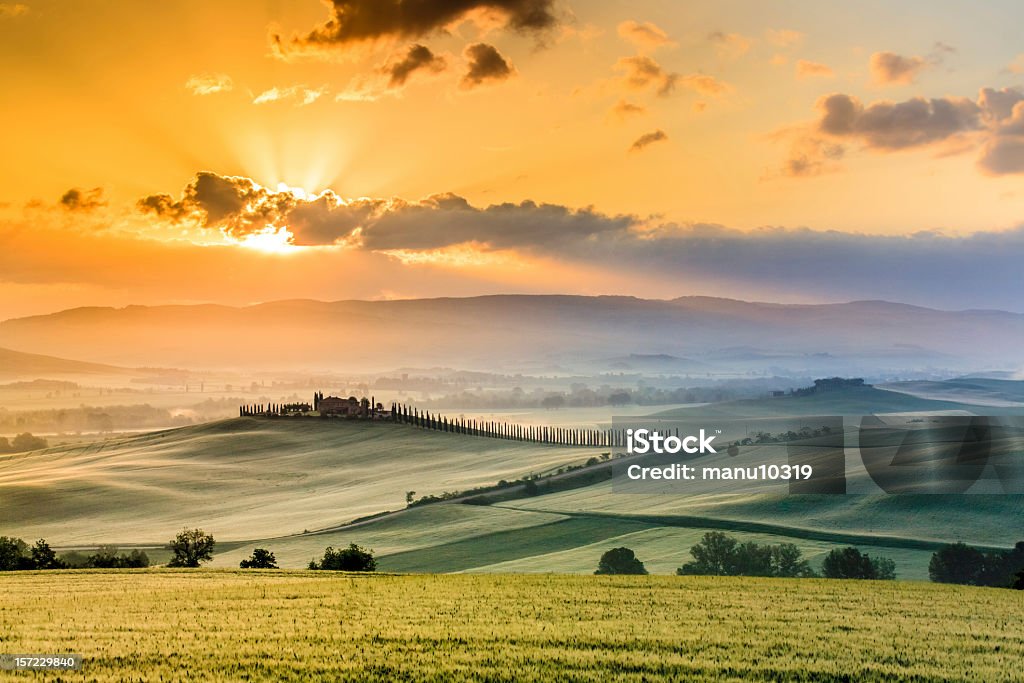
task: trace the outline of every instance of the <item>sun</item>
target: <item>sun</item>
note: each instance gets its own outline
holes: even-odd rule
[[[238,242],[239,246],[270,254],[290,254],[301,249],[292,242],[293,234],[285,228],[277,228],[273,226],[268,226],[262,230],[250,234]]]

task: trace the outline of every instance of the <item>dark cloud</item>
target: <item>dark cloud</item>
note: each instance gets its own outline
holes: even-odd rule
[[[636,55],[620,58],[615,65],[615,69],[623,73],[624,83],[628,88],[636,90],[654,89],[658,95],[665,96],[671,93],[680,77],[678,73],[670,73],[665,70],[655,60],[645,55]]]
[[[872,76],[875,82],[882,85],[905,85],[913,83],[918,74],[932,63],[928,59],[918,56],[904,56],[888,51],[871,54],[869,63]]]
[[[287,191],[274,191],[261,187],[249,179],[201,172],[184,190],[179,201],[166,194],[151,195],[137,202],[138,210],[173,221],[190,221],[204,228],[218,230],[239,239],[268,227],[289,229],[297,245],[330,245],[341,241],[374,250],[401,249],[434,249],[466,242],[479,242],[497,248],[536,246],[586,239],[610,231],[622,231],[635,221],[630,217],[601,215],[589,209],[574,210],[561,206],[530,202],[497,204],[486,208],[476,208],[458,194],[440,194],[415,202],[398,199],[362,199],[347,201],[328,191],[317,197],[302,199]]]
[[[388,87],[399,87],[405,84],[414,72],[424,70],[435,72],[443,71],[447,65],[445,59],[436,55],[427,47],[419,44],[414,44],[403,55],[385,64],[382,70],[388,77]]]
[[[655,143],[668,140],[668,136],[664,131],[659,129],[645,134],[636,139],[631,146],[629,151],[632,152],[640,151],[650,145]]]
[[[348,236],[387,202],[383,200],[364,200],[344,201],[330,191],[313,198],[301,198],[288,191],[275,191],[264,188],[245,177],[223,176],[209,172],[200,172],[184,190],[181,199],[176,201],[168,194],[151,195],[136,202],[138,210],[174,221],[190,221],[204,228],[220,230],[238,239],[268,228],[289,228],[297,245],[326,245]]]
[[[299,245],[344,244],[348,249],[366,252],[430,251],[472,242],[484,251],[510,249],[526,254],[659,278],[669,292],[699,283],[741,296],[805,297],[811,291],[818,300],[887,299],[950,308],[999,308],[1021,311],[1024,283],[1019,274],[1019,255],[1024,252],[1024,227],[1003,232],[980,232],[970,236],[946,236],[929,231],[902,237],[801,229],[765,228],[745,232],[716,225],[655,224],[634,215],[606,215],[590,208],[578,209],[529,201],[477,207],[455,194],[440,194],[418,201],[365,199],[348,202],[329,192],[309,200],[262,188],[248,179],[203,173],[190,183],[178,201],[164,194],[142,199],[140,207],[173,220],[187,220],[240,237],[270,226],[289,228]]]
[[[272,44],[279,54],[286,54],[291,51],[305,52],[338,49],[352,44],[383,39],[404,39],[417,38],[439,31],[456,22],[468,18],[475,12],[485,11],[500,15],[506,28],[517,32],[538,34],[554,27],[559,23],[554,10],[554,0],[327,0],[329,15],[327,21],[305,34],[286,39],[277,34],[271,36]]]
[[[977,130],[981,127],[981,109],[977,103],[967,98],[949,97],[928,99],[917,97],[898,103],[883,101],[864,106],[858,98],[844,94],[834,94],[820,99],[818,106],[821,115],[818,125],[821,132],[837,137],[856,138],[869,147],[881,150],[896,150],[922,146],[946,140],[956,135]]]
[[[509,78],[513,73],[513,68],[507,60],[493,46],[482,43],[468,45],[465,50],[464,55],[468,63],[468,68],[462,79],[461,84],[463,88],[471,89],[486,82],[500,81]]]
[[[84,190],[80,188],[71,188],[60,197],[60,205],[65,209],[71,211],[80,211],[89,212],[107,206],[108,204],[103,195],[103,189],[99,187],[88,190]]]
[[[933,146],[956,144],[957,153],[974,147],[980,150],[978,166],[983,173],[995,175],[1024,173],[1024,92],[1013,88],[983,88],[975,100],[962,97],[923,98],[918,96],[901,102],[879,101],[865,105],[857,97],[840,93],[824,96],[817,103],[819,117],[812,127],[798,135],[781,174],[792,176],[806,176],[836,169],[835,161],[842,157],[846,142],[859,142],[868,150],[890,152]]]

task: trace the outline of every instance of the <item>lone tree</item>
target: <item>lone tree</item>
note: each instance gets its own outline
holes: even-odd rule
[[[842,549],[835,549],[830,552],[823,561],[822,570],[823,576],[827,578],[852,579],[866,579],[889,580],[895,579],[895,563],[889,558],[873,558],[853,547],[847,547]]]
[[[169,544],[167,548],[173,552],[173,557],[168,563],[168,567],[188,567],[192,568],[199,567],[201,562],[207,562],[212,560],[212,553],[215,543],[213,536],[200,529],[183,529]]]
[[[367,550],[353,543],[346,548],[336,550],[330,546],[325,550],[322,560],[318,563],[314,560],[310,561],[308,568],[312,570],[324,570],[358,572],[371,572],[376,570],[376,564],[372,550]]]
[[[598,575],[644,575],[648,574],[642,562],[636,558],[634,551],[625,547],[618,547],[605,552],[600,558],[598,568],[594,573]]]
[[[261,548],[256,548],[248,559],[242,560],[239,566],[243,569],[278,569],[275,556],[271,551]]]
[[[30,556],[35,569],[45,570],[52,569],[63,569],[68,568],[66,564],[58,558],[56,554],[44,539],[39,539],[30,550]]]

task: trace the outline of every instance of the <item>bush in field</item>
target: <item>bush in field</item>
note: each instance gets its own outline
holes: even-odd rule
[[[332,546],[325,550],[322,560],[318,563],[314,560],[310,561],[308,568],[314,570],[323,570],[361,572],[371,572],[376,570],[376,562],[371,551],[352,543],[347,548],[335,550]]]
[[[168,567],[199,567],[200,563],[212,560],[212,553],[215,543],[213,536],[200,529],[185,529],[169,542],[168,549],[172,551],[173,557],[168,563]]]
[[[83,566],[94,568],[144,568],[149,566],[150,562],[147,554],[139,550],[133,550],[128,554],[119,554],[117,546],[109,545],[103,545],[98,548],[96,553],[87,557]]]
[[[243,569],[278,569],[275,556],[271,551],[261,548],[255,548],[250,558],[241,561],[239,567]]]
[[[873,558],[853,547],[847,547],[842,549],[834,549],[824,559],[822,567],[822,574],[827,578],[850,579],[869,579],[890,580],[895,579],[895,564],[890,558]]]
[[[1011,584],[1011,588],[1018,590],[1024,590],[1024,570],[1022,570],[1015,578],[1014,582]]]
[[[618,547],[605,552],[600,558],[598,568],[594,573],[600,575],[644,575],[648,574],[642,562],[636,558],[634,551],[625,547]]]
[[[707,532],[701,541],[690,549],[694,559],[677,569],[677,575],[716,575],[782,577],[810,577],[815,575],[808,562],[803,559],[800,549],[790,542],[774,545],[763,545],[752,542],[739,543],[736,539],[721,532]]]
[[[48,443],[45,439],[35,436],[27,432],[15,436],[10,445],[11,450],[15,452],[22,452],[42,449],[47,447]]]

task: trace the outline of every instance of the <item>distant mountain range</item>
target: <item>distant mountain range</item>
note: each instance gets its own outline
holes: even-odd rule
[[[372,371],[404,366],[446,365],[457,368],[494,370],[587,366],[603,360],[609,371],[646,368],[699,372],[722,368],[778,367],[840,373],[865,368],[943,368],[970,371],[1019,369],[1024,363],[1024,315],[999,311],[943,311],[881,301],[815,305],[767,304],[703,297],[656,300],[614,296],[502,295],[497,296],[388,301],[340,301],[286,300],[242,307],[207,305],[76,309],[0,322],[0,346],[118,365]]]

